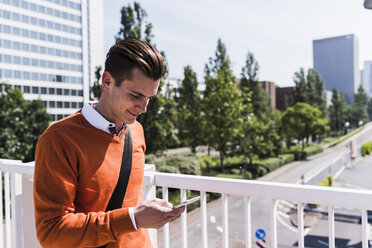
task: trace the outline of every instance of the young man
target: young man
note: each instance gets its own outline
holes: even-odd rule
[[[142,202],[142,188],[144,169],[145,142],[142,126],[136,121],[136,117],[145,112],[149,99],[157,93],[160,80],[165,75],[166,65],[161,55],[151,44],[133,39],[127,39],[119,42],[112,47],[107,55],[104,72],[102,76],[103,94],[98,103],[92,104],[86,103],[81,111],[53,124],[43,133],[38,142],[36,150],[34,185],[34,203],[37,235],[42,247],[99,247],[107,244],[107,247],[152,247],[146,228],[159,228],[180,214],[185,208],[173,208],[169,202],[158,199]],[[111,211],[104,212],[117,183],[121,166],[125,137],[129,127],[132,137],[132,167],[122,207]]]

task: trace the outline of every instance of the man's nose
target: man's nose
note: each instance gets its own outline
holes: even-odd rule
[[[137,107],[138,109],[141,113],[145,113],[147,111],[147,107],[149,100],[149,99],[141,101],[138,105],[137,103]]]

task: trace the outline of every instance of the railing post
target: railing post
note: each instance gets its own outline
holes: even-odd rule
[[[223,213],[222,213],[223,231],[223,246],[224,248],[228,248],[228,244],[229,238],[228,240],[229,235],[228,224],[228,196],[227,194],[223,194],[222,197],[222,209]]]
[[[361,210],[361,214],[362,230],[362,248],[368,248],[368,242],[369,232],[368,217],[367,210]]]
[[[332,206],[328,206],[328,219],[329,237],[329,248],[335,248],[335,238],[334,221],[335,223],[334,216],[334,207]]]
[[[4,246],[4,236],[3,219],[4,219],[3,212],[3,196],[2,191],[3,193],[3,186],[2,188],[3,182],[2,177],[4,172],[0,171],[0,211],[1,209],[0,218],[1,218],[0,225],[0,248],[3,248]]]
[[[23,230],[22,225],[23,227],[22,220],[22,175],[21,175],[17,173],[11,173],[11,209],[12,231],[12,247],[23,247]]]
[[[208,242],[207,223],[208,225],[207,218],[207,200],[206,193],[205,191],[201,191],[201,225],[202,243],[202,247],[204,248],[208,248]]]
[[[143,192],[143,200],[148,200],[156,198],[155,176],[150,174],[144,177],[144,181],[142,190]],[[155,229],[148,229],[151,241],[154,248],[157,248],[157,230]],[[145,172],[155,172],[155,165],[151,164],[145,164]]]
[[[252,247],[252,243],[251,232],[252,234],[251,227],[251,198],[250,198],[246,196],[244,197],[245,199],[245,240],[246,244],[245,246],[246,248],[250,248]]]
[[[297,205],[297,210],[298,228],[298,247],[300,248],[304,248],[304,205],[302,202],[298,202]]]
[[[277,217],[277,205],[278,201],[276,200],[272,200],[271,203],[271,246],[269,247],[276,248],[277,248],[277,220],[276,215]]]
[[[5,190],[4,188],[5,198],[5,218],[6,238],[6,248],[11,247],[12,243],[12,236],[10,213],[10,204],[11,206],[10,199],[10,174],[9,172],[5,172],[4,177],[4,184]]]
[[[163,236],[164,248],[169,248],[169,223],[168,223],[164,225],[163,230]],[[162,187],[162,198],[167,201],[168,201],[168,188],[166,187]]]
[[[185,210],[181,215],[181,223],[182,229],[181,227],[182,237],[182,246],[183,248],[187,248],[187,205]],[[180,192],[180,198],[181,202],[183,202],[187,200],[186,189],[181,189]]]

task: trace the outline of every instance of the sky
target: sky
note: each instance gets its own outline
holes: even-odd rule
[[[372,10],[364,9],[362,0],[215,0],[138,0],[147,13],[147,20],[153,24],[154,42],[159,50],[163,50],[166,54],[169,70],[169,78],[176,78],[183,79],[183,68],[189,64],[197,74],[199,80],[203,81],[204,73],[204,67],[210,57],[214,56],[218,38],[226,45],[228,55],[231,61],[232,68],[235,76],[240,77],[241,69],[244,65],[247,53],[252,51],[260,67],[258,78],[262,81],[271,81],[282,87],[294,85],[293,80],[294,73],[302,67],[306,69],[313,67],[312,40],[350,34],[354,34],[358,38],[359,50],[359,69],[363,69],[363,63],[367,60],[372,61]],[[104,36],[105,55],[115,41],[114,37],[120,29],[121,7],[133,3],[133,1],[111,0],[104,7]]]

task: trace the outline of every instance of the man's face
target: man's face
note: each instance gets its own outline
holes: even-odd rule
[[[110,121],[114,122],[117,125],[122,124],[120,123],[130,124],[134,123],[136,119],[141,113],[145,113],[149,101],[151,97],[156,95],[159,86],[160,80],[155,81],[155,80],[149,78],[145,75],[138,69],[135,68],[132,73],[132,80],[125,80],[122,82],[120,87],[116,87],[114,79],[109,88],[109,97],[108,101],[110,114]]]

